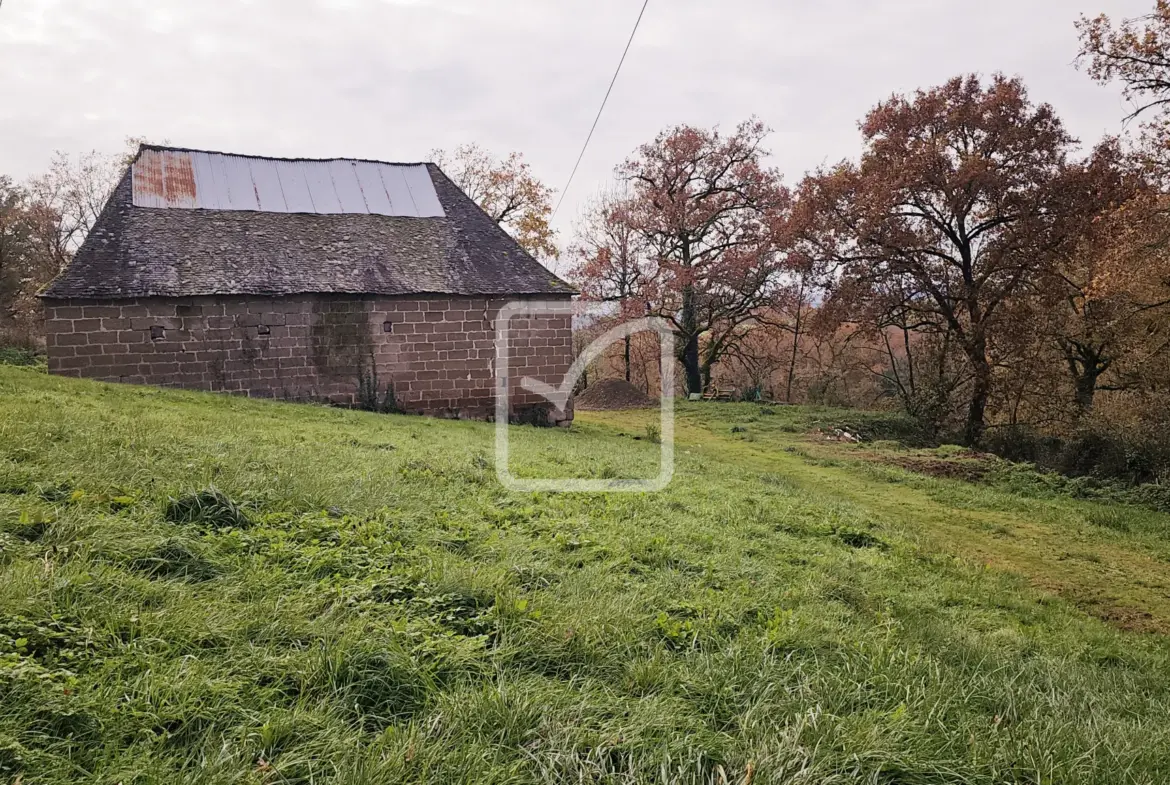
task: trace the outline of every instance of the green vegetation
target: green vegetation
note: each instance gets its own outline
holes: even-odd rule
[[[1170,775],[1170,516],[1140,507],[1115,508],[1055,494],[1050,498],[915,471],[885,460],[916,450],[810,441],[806,429],[833,426],[834,411],[756,405],[682,404],[679,408],[676,479],[664,493],[645,495],[513,494],[494,480],[492,426],[65,380],[19,368],[0,368],[0,783],[139,783],[665,782],[740,783],[1164,783]],[[514,472],[598,477],[653,474],[659,448],[650,437],[655,412],[583,413],[573,430],[514,428]],[[969,460],[950,448],[938,460]]]
[[[43,368],[46,363],[44,355],[30,348],[0,345],[0,365],[23,366],[37,366]]]

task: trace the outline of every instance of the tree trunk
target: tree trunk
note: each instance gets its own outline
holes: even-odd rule
[[[801,320],[805,282],[802,276],[798,292],[792,332],[792,346],[786,381],[785,402],[792,403],[792,391],[799,348],[799,341],[802,327]]]
[[[797,360],[799,333],[800,328],[798,319],[794,327],[793,334],[792,351],[787,372],[785,395],[785,400],[788,404],[792,402],[792,390],[794,382],[796,364]]]
[[[679,359],[683,363],[687,393],[701,393],[703,389],[699,357],[698,336],[692,336],[686,341]]]
[[[631,380],[631,336],[627,335],[624,339],[624,362],[625,380],[628,384]]]
[[[974,374],[973,383],[963,436],[964,442],[967,446],[972,447],[978,443],[982,437],[986,427],[985,418],[986,408],[991,389],[991,367],[984,351],[971,352],[970,360],[973,366]]]
[[[902,332],[903,344],[906,360],[909,389],[913,395],[915,388],[915,379],[913,355],[912,356],[910,341],[910,331],[904,322],[900,327]],[[891,362],[893,362],[893,357],[891,351]]]
[[[1078,376],[1075,380],[1075,402],[1081,415],[1089,413],[1093,407],[1097,383],[1098,375],[1095,371],[1091,370]]]
[[[683,334],[686,340],[680,358],[684,367],[688,394],[700,393],[704,391],[699,356],[699,336],[697,308],[694,288],[690,285],[684,285],[682,289],[682,305],[680,317]]]
[[[1107,371],[1112,362],[1111,358],[1104,357],[1104,347],[1076,341],[1061,342],[1066,353],[1066,362],[1074,384],[1074,399],[1078,418],[1091,412],[1094,404],[1096,391],[1100,377]]]

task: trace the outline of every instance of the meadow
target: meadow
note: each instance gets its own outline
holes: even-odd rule
[[[0,782],[32,783],[764,783],[1149,783],[1170,782],[1170,515],[1153,505],[1079,493],[956,448],[908,447],[880,417],[801,407],[679,403],[675,480],[654,494],[521,494],[500,487],[493,463],[493,426],[60,379],[31,368],[0,367]],[[515,427],[513,471],[528,475],[608,478],[654,474],[658,453],[651,412],[581,412],[572,430]],[[840,444],[813,435],[842,425],[873,436],[861,444]]]

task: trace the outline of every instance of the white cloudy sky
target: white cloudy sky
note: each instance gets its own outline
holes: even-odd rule
[[[522,150],[544,181],[559,189],[567,178],[641,4],[641,0],[3,0],[0,9],[0,171],[21,178],[44,168],[53,149],[121,151],[125,136],[142,136],[183,146],[282,156],[346,156],[396,160],[423,160],[430,149],[473,140],[499,153]],[[1086,142],[1119,129],[1125,110],[1117,89],[1098,87],[1072,65],[1078,45],[1073,24],[1081,13],[1128,17],[1147,13],[1154,0],[651,0],[641,30],[557,224],[568,230],[580,203],[606,185],[614,165],[662,128],[677,123],[730,126],[754,113],[771,125],[773,159],[791,181],[809,168],[856,152],[856,122],[875,102],[894,92],[936,84],[957,73],[1002,71],[1024,77],[1035,99],[1053,103],[1074,134]]]

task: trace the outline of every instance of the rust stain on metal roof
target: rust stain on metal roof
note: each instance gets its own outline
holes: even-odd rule
[[[161,201],[164,193],[164,182],[162,156],[156,152],[147,150],[143,152],[133,166],[133,188],[136,204],[140,195],[142,199],[142,206],[163,206],[150,202]]]
[[[164,161],[164,197],[168,206],[181,207],[194,207],[198,200],[197,188],[190,154],[166,153]]]

